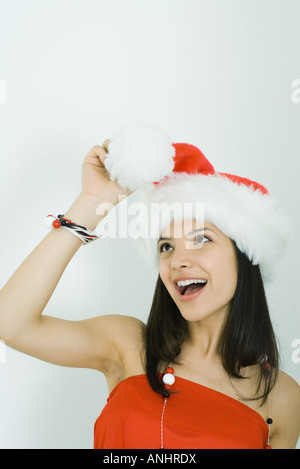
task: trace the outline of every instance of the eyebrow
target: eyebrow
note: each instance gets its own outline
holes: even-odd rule
[[[216,234],[215,231],[209,228],[199,228],[201,229],[197,229],[190,232],[187,236],[189,236],[199,232],[203,232],[210,231],[215,234]],[[170,240],[174,238],[165,237],[161,236],[158,240],[157,245],[162,240]]]

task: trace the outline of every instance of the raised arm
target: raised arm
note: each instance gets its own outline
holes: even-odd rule
[[[0,291],[0,337],[9,346],[22,352],[59,365],[95,368],[105,371],[116,352],[117,333],[123,321],[125,326],[135,320],[130,318],[115,316],[104,316],[78,321],[69,321],[47,316],[42,314],[68,264],[82,244],[81,240],[68,231],[61,229],[54,229],[47,235],[24,261]],[[106,143],[102,147],[96,146],[88,153],[83,162],[82,171],[82,191],[68,211],[64,216],[93,231],[104,216],[95,214],[100,203],[105,202],[115,205],[119,200],[119,195],[124,193],[117,183],[109,180],[107,173],[103,164],[106,152]]]

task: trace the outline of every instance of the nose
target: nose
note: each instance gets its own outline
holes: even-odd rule
[[[185,249],[177,249],[173,254],[171,261],[171,268],[174,270],[179,270],[189,268],[192,266],[192,258],[189,252],[189,250]]]

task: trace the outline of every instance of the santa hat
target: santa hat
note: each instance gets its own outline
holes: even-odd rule
[[[276,264],[284,250],[290,230],[287,218],[277,207],[274,199],[263,185],[249,179],[225,173],[216,172],[213,166],[198,148],[186,143],[174,143],[165,132],[143,122],[137,122],[124,128],[110,141],[105,165],[111,180],[117,180],[120,186],[131,191],[140,189],[142,193],[141,202],[146,209],[142,212],[141,225],[150,229],[139,240],[140,248],[148,260],[158,261],[157,240],[168,223],[185,218],[191,219],[199,217],[199,205],[204,207],[204,220],[217,226],[225,235],[234,240],[239,249],[245,254],[254,265],[259,264],[262,276],[265,282],[272,280]],[[168,211],[166,217],[161,210],[159,222],[154,220],[151,206],[178,207],[180,203],[183,210]],[[188,206],[188,212],[183,208]]]

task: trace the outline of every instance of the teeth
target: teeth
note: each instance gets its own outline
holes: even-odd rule
[[[202,279],[189,279],[185,280],[176,282],[178,283],[176,284],[180,287],[189,285],[195,283],[207,283],[207,281]]]

